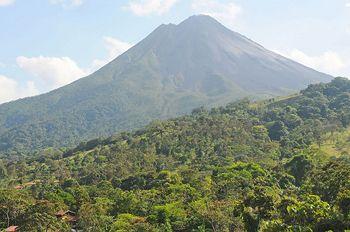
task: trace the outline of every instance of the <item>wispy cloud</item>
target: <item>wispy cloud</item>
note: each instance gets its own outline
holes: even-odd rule
[[[156,14],[161,15],[169,11],[178,1],[179,0],[134,0],[130,2],[123,8],[129,10],[133,13],[138,16],[144,16],[152,14]]]
[[[36,57],[27,57],[21,56],[17,58],[17,63],[20,68],[29,73],[39,80],[36,80],[45,84],[49,90],[68,84],[88,74],[76,64],[76,62],[68,57],[46,57],[42,56]]]
[[[21,98],[35,95],[39,93],[34,84],[35,83],[30,81],[25,84],[25,86],[20,86],[18,82],[13,79],[10,78],[3,75],[0,75],[0,104],[2,103]]]
[[[104,59],[95,59],[92,63],[91,67],[90,68],[90,72],[92,72],[100,68],[108,63],[132,47],[132,44],[128,43],[112,37],[107,37],[107,36],[103,38],[105,45],[105,47],[108,52],[108,56]]]
[[[14,0],[0,0],[0,7],[5,6],[7,6],[12,4],[16,1]]]
[[[66,8],[79,6],[82,5],[85,0],[50,0],[48,1],[52,4],[59,4]],[[15,3],[16,0],[0,0],[0,7],[8,6],[14,3]]]
[[[47,57],[43,56],[33,57],[29,57],[21,56],[16,59],[18,66],[24,71],[30,74],[33,78],[33,82],[38,86],[45,86],[45,91],[49,91],[63,86],[88,75],[105,65],[130,48],[132,45],[112,37],[104,37],[103,39],[108,55],[103,59],[94,59],[89,67],[85,68],[80,67],[75,60],[68,57]],[[13,81],[11,86],[14,86]],[[12,96],[9,93],[8,96]]]
[[[238,15],[242,13],[242,8],[234,2],[233,1],[229,2],[222,3],[222,2],[215,0],[194,0],[192,3],[192,9],[197,13],[209,15],[217,19],[223,23],[230,27],[235,26],[236,20],[238,16]]]
[[[72,7],[76,7],[82,5],[84,1],[85,0],[50,0],[50,3],[53,4],[59,4],[66,8]]]
[[[337,53],[333,51],[328,51],[318,55],[309,55],[304,52],[297,49],[294,49],[288,52],[277,52],[300,63],[317,70],[320,71],[331,74],[331,75],[338,76],[342,74],[343,70],[350,68],[350,64],[347,64],[345,60]]]

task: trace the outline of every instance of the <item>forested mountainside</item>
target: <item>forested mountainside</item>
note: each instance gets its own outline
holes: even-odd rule
[[[164,121],[153,122],[144,129],[132,133],[124,132],[107,139],[93,140],[69,151],[49,149],[30,158],[17,161],[3,158],[0,165],[1,188],[0,193],[0,229],[12,225],[19,226],[24,231],[67,231],[71,227],[85,231],[199,231],[277,231],[344,231],[350,228],[350,80],[336,77],[331,83],[310,85],[298,95],[261,102],[251,102],[244,100],[213,109],[198,108],[190,115]]]
[[[191,17],[178,25],[161,25],[142,41],[107,65],[96,72],[71,84],[46,94],[0,105],[0,152],[22,152],[38,150],[48,147],[68,147],[75,146],[80,142],[103,136],[109,136],[121,131],[140,128],[153,120],[170,118],[190,113],[192,109],[202,106],[220,106],[245,97],[250,97],[256,99],[284,95],[297,92],[312,83],[329,82],[333,78],[328,75],[318,72],[272,52],[241,35],[228,29],[211,17],[202,15]]]

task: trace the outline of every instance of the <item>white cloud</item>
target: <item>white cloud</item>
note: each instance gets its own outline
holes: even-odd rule
[[[64,7],[74,7],[79,6],[83,4],[83,0],[50,0],[50,3],[55,4],[60,4]]]
[[[346,63],[340,55],[335,52],[331,51],[324,52],[324,53],[317,56],[311,56],[297,49],[295,49],[291,51],[286,53],[280,52],[281,54],[298,62],[314,69],[336,76],[341,75],[342,71],[346,69],[349,64]]]
[[[44,57],[42,56],[29,58],[22,56],[17,58],[17,62],[18,66],[27,72],[31,74],[45,84],[49,90],[60,87],[64,85],[68,84],[88,74],[78,66],[75,61],[67,57]]]
[[[213,17],[217,19],[223,23],[231,27],[235,26],[237,18],[238,15],[242,12],[242,8],[232,1],[227,3],[222,3],[218,1],[214,0],[194,0],[192,3],[192,8],[196,13],[208,15]]]
[[[131,11],[132,12],[136,15],[139,16],[143,16],[152,14],[156,14],[161,15],[169,11],[178,1],[179,0],[139,0],[135,1],[136,0],[129,2],[129,4],[125,7],[124,8]]]
[[[6,102],[14,100],[21,98],[35,95],[39,93],[35,86],[33,82],[27,82],[25,86],[23,87],[19,86],[18,82],[12,79],[2,75],[0,75],[0,104]]]
[[[92,72],[100,68],[108,63],[132,47],[132,44],[118,40],[118,39],[110,37],[104,37],[105,48],[106,48],[108,52],[108,56],[107,58],[102,60],[98,59],[95,59],[92,64],[90,68],[91,71],[89,72]]]
[[[345,6],[350,8],[350,2],[346,3],[346,5]]]
[[[0,68],[5,68],[6,66],[4,63],[0,62]]]
[[[118,56],[128,50],[132,45],[126,42],[121,41],[115,38],[109,37],[104,37],[105,46],[109,53],[109,57],[114,58]]]
[[[94,59],[91,66],[85,69],[79,67],[75,61],[68,57],[46,57],[42,56],[29,58],[24,56],[16,57],[17,64],[20,68],[34,77],[33,82],[27,82],[35,84],[36,86],[43,87],[44,92],[52,90],[70,83],[78,79],[88,75],[105,65],[130,48],[132,45],[130,44],[111,37],[105,37],[103,38],[108,55],[105,59]],[[6,86],[13,86],[11,87],[3,87],[6,89],[10,89],[5,98],[5,92],[1,93],[2,86],[0,86],[0,103],[2,99],[10,99],[10,100],[18,98],[18,97],[15,93],[17,88],[17,83],[10,79],[6,81]],[[35,91],[22,91],[24,94],[19,97],[21,97],[28,96]],[[27,90],[30,87],[29,84]],[[1,81],[0,85],[2,85]]]
[[[12,4],[16,1],[14,0],[0,0],[0,7],[3,6],[7,6]]]

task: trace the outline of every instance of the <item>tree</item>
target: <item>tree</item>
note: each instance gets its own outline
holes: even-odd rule
[[[296,183],[296,184],[300,186],[304,180],[308,172],[310,172],[312,168],[313,167],[312,162],[308,157],[307,155],[301,154],[302,155],[297,155],[292,158],[289,162],[285,164],[285,167],[292,176],[294,176]]]
[[[349,217],[350,211],[350,189],[345,189],[338,193],[337,200],[337,204],[341,211],[347,219]]]
[[[270,125],[268,129],[269,133],[269,137],[273,140],[279,141],[284,136],[288,134],[288,132],[287,128],[282,121],[275,121],[277,122],[273,122],[271,126]]]
[[[344,158],[340,158],[334,159],[328,162],[324,165],[314,171],[310,179],[312,186],[312,190],[314,194],[318,194],[324,200],[330,203],[334,203],[339,193],[340,192],[347,189],[350,189],[350,160],[344,157]]]
[[[114,221],[112,226],[111,231],[120,232],[150,232],[155,231],[155,229],[152,225],[147,222],[145,218],[136,216],[131,214],[121,214],[119,215],[118,215],[116,220]]]
[[[7,169],[3,161],[0,159],[0,180],[3,179],[4,179],[8,176],[7,171]]]
[[[165,225],[170,224],[171,228],[175,228],[179,230],[186,228],[187,222],[187,213],[185,209],[184,210],[184,205],[180,202],[173,202],[168,204],[155,206],[152,211],[153,211],[152,215],[150,220],[157,222],[157,223]]]
[[[283,218],[286,223],[295,227],[296,226],[304,230],[308,230],[312,231],[313,228],[317,227],[318,223],[319,223],[326,219],[331,219],[332,211],[330,205],[326,202],[322,201],[319,196],[313,195],[305,195],[301,201],[295,199],[286,204],[282,203],[286,208],[283,211]]]
[[[38,202],[32,205],[29,205],[23,215],[21,215],[21,219],[20,226],[22,230],[27,231],[34,231],[32,232],[41,231],[68,231],[71,227],[64,221],[58,219],[55,215],[58,209],[52,203],[45,201],[41,201],[43,202]]]
[[[22,217],[24,215],[26,211],[28,206],[34,203],[34,200],[29,194],[15,190],[0,190],[0,227],[4,227],[5,228],[11,225],[20,223],[21,219],[21,215]]]
[[[239,212],[241,207],[240,203],[238,202],[228,200],[216,201],[211,201],[208,199],[200,199],[200,200],[193,202],[192,206],[195,212],[195,213],[199,215],[200,221],[205,221],[201,228],[211,228],[213,232],[239,231],[243,229],[244,226],[242,221],[239,216],[240,216],[241,212]]]
[[[113,218],[108,214],[108,210],[110,210],[111,201],[110,203],[108,199],[100,199],[95,203],[94,204],[88,203],[84,203],[80,208],[78,213],[79,219],[79,227],[83,229],[84,231],[93,232],[100,232],[109,231],[111,227],[113,220]]]

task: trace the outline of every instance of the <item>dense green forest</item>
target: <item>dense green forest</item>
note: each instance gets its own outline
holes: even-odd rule
[[[331,83],[311,85],[299,94],[285,98],[254,102],[243,100],[213,109],[198,108],[190,115],[164,121],[155,121],[142,130],[121,133],[107,139],[98,139],[83,143],[71,150],[48,149],[27,158],[14,159],[10,157],[0,160],[0,229],[13,225],[18,226],[24,231],[69,231],[71,227],[85,231],[136,231],[183,232],[280,231],[344,231],[350,228],[350,80],[336,77]],[[74,216],[73,220],[58,216],[57,212],[67,211]]]

